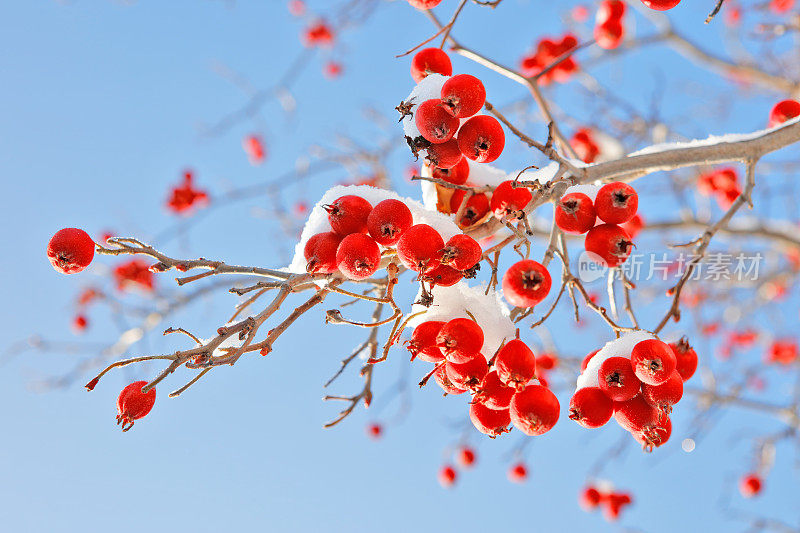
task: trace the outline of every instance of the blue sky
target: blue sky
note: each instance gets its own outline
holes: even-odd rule
[[[35,384],[62,374],[93,353],[63,350],[7,352],[0,374],[0,413],[5,435],[0,451],[0,519],[8,530],[41,531],[186,531],[407,531],[411,529],[472,532],[498,526],[509,531],[641,530],[654,531],[745,529],[726,508],[795,520],[797,471],[788,467],[797,454],[781,446],[762,499],[742,502],[734,481],[750,467],[750,437],[782,426],[735,412],[728,412],[690,455],[680,451],[679,441],[689,435],[690,405],[675,415],[673,441],[653,455],[642,455],[631,442],[620,459],[609,456],[624,434],[615,424],[591,433],[563,419],[554,431],[524,448],[532,477],[522,486],[504,479],[519,433],[494,441],[466,432],[478,455],[478,467],[463,474],[454,490],[441,490],[434,475],[461,436],[466,409],[461,398],[442,398],[433,388],[411,391],[412,409],[401,423],[392,423],[400,402],[387,391],[404,375],[413,385],[427,370],[409,365],[402,349],[377,373],[373,408],[358,411],[334,430],[320,428],[338,409],[321,401],[322,386],[362,334],[345,328],[321,327],[321,313],[309,313],[281,338],[270,358],[246,357],[233,368],[218,369],[180,399],[170,400],[162,389],[153,413],[125,435],[114,424],[116,394],[130,379],[152,377],[156,366],[111,374],[90,394],[81,389],[82,377],[67,388],[39,392]],[[431,35],[431,24],[401,1],[383,3],[366,24],[347,33],[335,50],[313,57],[294,87],[298,110],[290,116],[270,101],[259,119],[243,121],[212,137],[201,132],[247,101],[241,90],[218,74],[220,64],[242,74],[257,88],[269,87],[302,52],[298,37],[302,24],[290,17],[282,0],[264,2],[5,2],[0,29],[3,117],[0,129],[3,206],[0,237],[7,255],[1,266],[0,297],[5,303],[0,335],[10,346],[34,333],[53,341],[76,341],[69,327],[78,290],[101,277],[112,261],[104,259],[80,276],[58,276],[44,259],[44,245],[54,231],[66,225],[151,239],[175,221],[162,207],[166,191],[185,167],[195,168],[199,184],[213,193],[271,181],[291,170],[312,143],[332,147],[339,133],[368,144],[395,134],[398,147],[389,159],[393,183],[408,194],[415,194],[402,175],[409,161],[392,108],[411,90],[407,59],[393,57]],[[619,61],[602,62],[591,72],[645,113],[659,92],[658,111],[688,137],[762,128],[771,103],[782,95],[754,91],[741,95],[728,81],[709,75],[668,50],[653,47]],[[201,255],[234,263],[279,266],[287,260],[273,243],[276,221],[259,216],[270,204],[257,196],[206,217],[187,232],[160,241],[175,255]],[[507,0],[494,13],[469,5],[453,33],[464,43],[512,66],[540,35],[562,31],[559,13],[532,1]],[[636,501],[617,526],[579,510],[575,499],[590,469],[600,460],[608,461],[601,476],[632,492]],[[174,316],[174,323],[210,333],[225,320],[235,301],[223,293]],[[710,2],[677,7],[669,16],[704,46],[719,48],[722,24],[703,25]],[[553,326],[563,353],[579,357],[609,339],[598,323],[579,331],[563,317]],[[289,207],[301,199],[313,204],[327,187],[347,177],[341,170],[287,186],[283,200]],[[524,90],[457,57],[454,70],[482,75],[491,99],[502,104],[524,97]],[[570,115],[590,121],[591,99],[571,84],[548,93]],[[241,137],[256,130],[266,135],[270,158],[262,167],[251,167],[241,150]],[[113,338],[118,326],[99,308],[90,311],[91,331],[78,341],[92,344]],[[641,188],[655,215],[668,215],[668,207],[654,207],[665,176],[657,175]],[[522,147],[512,141],[497,166],[516,168],[528,163]],[[178,349],[182,342],[154,335],[139,346],[147,353]],[[345,76],[331,82],[320,73],[328,57],[345,64]],[[374,419],[387,423],[386,438],[376,442],[365,438],[364,425]],[[333,388],[332,393],[354,393],[360,384],[352,369]],[[388,118],[388,130],[364,118],[363,108],[370,105]],[[793,333],[798,309],[795,295],[785,305],[793,317],[776,326]],[[526,131],[543,138],[545,126],[533,120]],[[643,19],[635,19],[642,36],[652,30]],[[311,8],[330,9],[329,2],[309,1]]]

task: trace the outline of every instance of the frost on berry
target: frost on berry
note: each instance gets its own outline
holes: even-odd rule
[[[142,388],[148,383],[145,381],[136,381],[125,387],[120,393],[117,400],[117,424],[121,426],[123,431],[127,431],[133,427],[135,420],[142,418],[148,414],[154,405],[156,397],[156,392],[155,388],[150,389],[147,393],[143,393]]]
[[[306,267],[306,271],[314,273],[332,273],[338,270],[336,255],[337,249],[343,238],[340,234],[333,232],[326,232],[315,235],[308,240],[304,249],[304,255],[307,262]]]
[[[437,336],[437,345],[445,356],[449,362],[462,363],[466,362],[476,354],[480,352],[484,342],[484,338],[483,331],[477,323],[468,318],[456,318],[446,323],[442,328]]]
[[[672,350],[668,345],[661,341],[656,339],[649,339],[637,343],[634,347],[631,353],[631,363],[638,378],[644,383],[651,385],[658,385],[665,382],[671,375],[675,369],[677,364],[675,356]]]
[[[501,381],[496,371],[492,371],[487,373],[475,392],[473,401],[481,403],[492,409],[508,409],[512,398],[516,391]]]
[[[369,202],[358,196],[352,195],[347,195],[336,199],[333,203],[322,207],[327,211],[329,222],[333,231],[342,235],[348,235],[354,233],[361,233],[367,231],[367,218],[372,210],[372,206]]]
[[[522,341],[518,339],[512,339],[505,344],[498,352],[493,365],[501,381],[506,385],[520,392],[536,376],[536,359],[532,350]]]
[[[64,274],[74,274],[82,271],[90,264],[94,256],[95,248],[94,242],[85,231],[77,228],[65,228],[55,233],[48,243],[47,250],[47,256],[54,269]]]
[[[426,321],[415,327],[410,340],[406,344],[407,348],[412,355],[411,361],[418,357],[422,360],[435,363],[442,361],[444,357],[436,344],[436,339],[441,329],[445,322],[441,321]]]
[[[445,106],[438,100],[432,99],[419,104],[414,114],[416,125],[422,136],[431,143],[436,144],[445,143],[452,139],[459,127],[460,121],[447,112]]]
[[[466,270],[475,266],[480,260],[482,256],[482,251],[481,247],[476,240],[466,234],[458,234],[449,239],[442,250],[441,259],[441,263],[452,267],[460,271]]]
[[[593,202],[586,194],[575,192],[564,195],[559,202],[556,203],[554,219],[559,228],[568,233],[577,234],[581,234],[585,233],[594,227],[596,220],[596,214]]]
[[[393,199],[387,199],[377,204],[368,215],[367,220],[367,228],[370,235],[379,244],[383,246],[390,246],[396,244],[404,232],[410,228],[413,224],[413,217],[411,211],[402,201]]]
[[[480,403],[473,402],[470,406],[469,412],[472,423],[479,431],[493,438],[510,431],[509,426],[511,422],[509,410],[499,410],[491,409]]]
[[[501,124],[493,117],[486,115],[477,115],[464,122],[458,132],[458,142],[460,150],[464,156],[480,163],[488,163],[494,161],[502,154],[505,143],[505,136]]]
[[[466,392],[466,389],[459,388],[458,386],[451,381],[447,374],[446,368],[446,364],[439,364],[436,368],[433,375],[435,381],[443,391],[445,395],[457,395]]]
[[[380,264],[381,255],[380,250],[376,242],[369,236],[359,233],[351,233],[342,240],[337,249],[336,256],[337,268],[349,279],[359,280],[367,278],[377,271]]]
[[[445,366],[447,376],[451,383],[460,389],[476,391],[487,373],[488,368],[486,358],[479,353],[475,353],[470,359],[463,363],[453,363],[448,361]]]
[[[601,389],[594,387],[587,387],[577,390],[570,400],[569,413],[569,418],[575,421],[584,427],[589,428],[597,428],[603,426],[609,421],[613,414],[614,406],[613,402]]]
[[[505,299],[517,307],[526,308],[535,306],[545,298],[550,290],[552,281],[549,273],[545,267],[536,261],[532,260],[522,260],[511,266],[503,276],[502,285]]]
[[[483,106],[486,99],[486,91],[481,81],[477,78],[468,74],[460,74],[452,77],[443,85],[441,92],[441,99],[447,111],[455,117],[460,118],[467,118],[472,116],[479,112]]]
[[[405,231],[397,243],[397,253],[399,258],[406,267],[417,272],[423,272],[438,266],[444,242],[441,235],[433,228],[426,224],[417,224]]]

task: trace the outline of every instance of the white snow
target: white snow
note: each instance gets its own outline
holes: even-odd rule
[[[494,289],[485,295],[485,286],[469,287],[465,281],[461,281],[451,287],[434,287],[433,291],[434,303],[428,308],[418,304],[413,304],[411,313],[426,312],[409,320],[407,327],[413,328],[424,322],[434,320],[448,321],[457,318],[470,318],[466,311],[471,312],[484,334],[484,344],[481,352],[487,359],[491,358],[504,340],[514,338],[516,330],[514,323],[509,319],[509,310]]]
[[[611,357],[623,357],[630,358],[631,352],[634,346],[641,341],[656,338],[651,333],[644,331],[634,331],[623,335],[619,338],[605,344],[603,348],[590,360],[585,371],[577,378],[576,390],[587,387],[599,387],[598,372],[602,363]]]
[[[427,76],[417,84],[409,95],[405,100],[406,103],[413,103],[414,107],[410,110],[414,113],[419,105],[430,99],[440,99],[442,87],[449,77],[434,73]],[[402,123],[404,134],[414,139],[421,135],[416,125],[414,114],[403,117]]]

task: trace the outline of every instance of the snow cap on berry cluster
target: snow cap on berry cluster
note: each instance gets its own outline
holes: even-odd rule
[[[575,185],[571,186],[566,189],[565,194],[578,193],[582,193],[587,196],[594,202],[597,194],[601,186],[599,185],[583,184],[585,185]]]
[[[609,342],[596,354],[591,359],[587,365],[586,369],[580,374],[577,380],[576,390],[587,387],[599,387],[598,372],[603,362],[612,357],[624,357],[630,359],[631,353],[635,345],[644,340],[656,338],[655,336],[648,332],[640,330],[624,334],[619,338]]]
[[[504,340],[509,340],[515,337],[516,327],[509,317],[509,310],[496,292],[492,290],[485,294],[485,287],[480,286],[470,287],[463,280],[450,287],[435,286],[432,291],[433,297],[433,304],[427,308],[416,303],[412,307],[412,314],[426,312],[410,319],[406,327],[413,328],[424,322],[437,320],[446,322],[455,318],[474,318],[483,331],[484,337],[484,343],[481,352],[487,360],[491,358]]]
[[[347,195],[355,195],[367,200],[373,207],[383,200],[394,199],[404,202],[411,212],[414,224],[428,224],[439,232],[445,242],[453,236],[462,232],[448,216],[427,209],[418,201],[403,197],[392,191],[365,185],[355,186],[336,186],[328,190],[317,203],[311,211],[302,232],[300,240],[296,246],[293,259],[287,270],[296,273],[306,273],[306,260],[304,256],[305,243],[313,236],[317,234],[332,231],[327,213],[322,206],[333,203],[337,198]]]

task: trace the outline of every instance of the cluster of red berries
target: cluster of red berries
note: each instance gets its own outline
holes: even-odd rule
[[[304,30],[302,40],[305,46],[310,47],[328,47],[332,45],[334,40],[334,33],[331,27],[323,19],[315,22]]]
[[[597,487],[591,485],[584,488],[579,497],[579,504],[587,512],[595,510],[602,507],[605,518],[610,521],[614,521],[618,519],[622,509],[633,502],[631,495],[626,492],[616,492],[612,490],[603,490]]]
[[[113,276],[116,282],[118,290],[121,291],[131,287],[137,287],[151,292],[154,288],[154,277],[153,272],[146,262],[138,259],[132,259],[117,266],[113,271]]]
[[[470,446],[461,446],[456,450],[455,457],[455,461],[460,468],[464,469],[470,469],[474,466],[477,459],[475,451]],[[445,488],[453,487],[458,477],[456,467],[452,464],[444,464],[439,470],[437,476],[440,484]]]
[[[604,360],[597,371],[598,386],[578,388],[571,399],[568,417],[586,428],[597,428],[606,424],[613,415],[619,425],[631,433],[638,442],[648,451],[667,442],[671,434],[671,421],[669,417],[673,406],[679,402],[683,395],[683,383],[693,375],[697,366],[697,355],[685,338],[676,343],[667,344],[657,339],[647,339],[636,343],[629,356],[612,356]],[[582,371],[586,371],[588,364],[598,352],[594,352],[585,358]]]
[[[800,102],[794,100],[788,99],[778,102],[772,109],[769,116],[768,127],[774,127],[779,125],[800,115]]]
[[[536,76],[546,69],[560,57],[578,46],[578,41],[574,35],[567,33],[559,40],[548,38],[541,39],[537,45],[535,52],[526,56],[521,60],[520,71],[524,76],[531,77]],[[547,85],[553,81],[564,84],[579,68],[577,61],[570,56],[559,63],[540,77],[538,81],[542,85]]]
[[[445,393],[456,395],[469,391],[473,394],[470,406],[470,418],[477,429],[490,437],[495,437],[508,431],[511,424],[524,433],[531,436],[544,434],[556,424],[559,416],[559,404],[555,395],[544,386],[529,383],[536,377],[536,358],[532,350],[520,339],[513,339],[503,345],[489,363],[481,352],[484,342],[483,329],[474,321],[467,318],[456,318],[447,322],[439,321],[426,321],[416,327],[407,345],[413,359],[418,358],[437,365],[432,374],[435,380]]]
[[[697,184],[698,190],[703,195],[715,197],[721,209],[728,209],[731,205],[740,195],[742,191],[739,183],[738,174],[735,168],[731,167],[723,167],[699,176]]]
[[[587,128],[581,128],[574,133],[569,142],[571,146],[582,161],[588,164],[594,163],[601,152],[600,148],[595,141],[591,130]]]
[[[673,8],[679,4],[681,0],[641,0],[645,6],[654,10],[663,11],[668,10]]]
[[[127,431],[133,427],[134,421],[144,417],[149,413],[154,405],[156,398],[156,392],[155,388],[150,389],[147,393],[143,393],[142,388],[148,383],[145,381],[136,381],[125,387],[120,393],[117,400],[117,424],[120,425],[123,431]]]
[[[179,214],[186,214],[195,207],[207,204],[209,199],[206,191],[194,188],[193,181],[194,176],[192,170],[185,170],[183,176],[183,182],[172,188],[166,203],[168,209],[173,212]]]
[[[350,279],[365,279],[379,269],[382,255],[380,247],[395,247],[397,256],[406,267],[420,274],[420,279],[435,285],[446,286],[455,285],[464,275],[473,276],[472,270],[481,259],[482,253],[480,245],[472,238],[463,234],[455,235],[445,243],[438,231],[427,224],[413,224],[413,217],[409,208],[401,200],[389,199],[380,202],[374,207],[366,200],[356,195],[346,195],[323,207],[327,212],[332,231],[314,235],[307,242],[304,249],[307,272],[331,273],[339,271]]]
[[[609,267],[614,267],[626,262],[633,245],[630,234],[619,225],[631,221],[636,214],[638,207],[638,195],[632,187],[622,182],[614,182],[605,185],[599,189],[594,202],[585,193],[575,192],[564,195],[555,206],[555,221],[559,228],[567,233],[576,234],[587,233],[584,243],[586,251],[592,253],[595,259]],[[594,225],[598,217],[604,224]]]
[[[252,134],[245,137],[242,142],[244,150],[249,160],[252,165],[260,165],[265,160],[266,152],[263,141],[260,135]]]
[[[599,47],[606,49],[616,49],[624,39],[624,30],[623,19],[626,7],[624,2],[620,0],[602,0],[596,16],[596,24],[594,30],[594,37]]]

